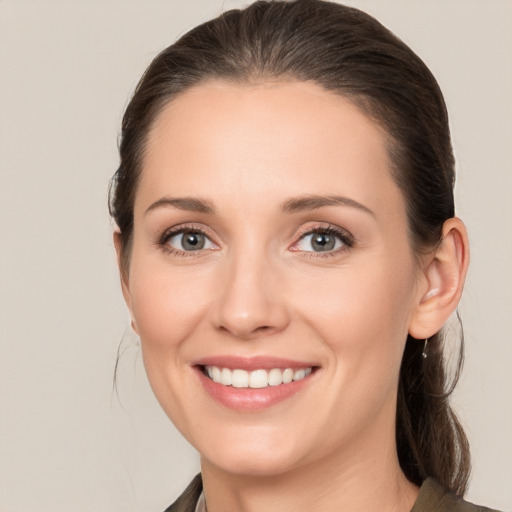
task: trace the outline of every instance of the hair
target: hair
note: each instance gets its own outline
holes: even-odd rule
[[[143,75],[124,114],[120,142],[120,166],[113,179],[110,192],[110,212],[120,231],[122,249],[121,268],[128,273],[133,233],[133,208],[149,133],[155,120],[166,104],[188,89],[208,80],[221,80],[237,84],[256,84],[266,81],[311,81],[332,92],[349,99],[385,130],[394,179],[405,197],[411,245],[416,254],[433,249],[441,240],[443,222],[454,216],[454,158],[451,144],[447,111],[441,91],[434,77],[422,61],[409,47],[371,16],[357,9],[320,0],[256,1],[244,10],[231,10],[191,30],[157,56]],[[422,358],[423,343],[408,336],[400,370],[396,418],[396,440],[400,466],[409,480],[419,486],[428,475],[434,477],[447,488],[460,495],[464,494],[469,479],[470,459],[467,439],[448,401],[458,378],[463,363],[463,342],[462,331],[456,370],[450,385],[445,356],[443,334],[441,330],[428,340],[428,358]]]

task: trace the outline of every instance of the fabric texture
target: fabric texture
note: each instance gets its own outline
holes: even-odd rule
[[[201,474],[197,474],[182,494],[178,498],[175,502],[166,509],[165,512],[195,512],[198,499],[202,492],[202,481]]]
[[[496,510],[472,504],[445,490],[434,478],[427,478],[423,483],[420,489],[420,492],[411,512],[500,512]],[[202,481],[200,473],[192,481],[183,493],[165,512],[195,512],[197,503],[202,492]]]
[[[423,483],[420,489],[420,492],[411,512],[499,512],[485,507],[472,504],[446,490],[433,478],[427,478]]]

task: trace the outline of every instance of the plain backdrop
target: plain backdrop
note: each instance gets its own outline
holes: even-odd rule
[[[155,54],[197,23],[245,2],[213,0],[66,0],[58,1],[0,0],[0,512],[99,512],[160,511],[170,504],[198,469],[198,456],[180,437],[160,409],[150,391],[141,363],[137,341],[130,333],[128,317],[119,288],[107,208],[107,186],[118,162],[116,146],[122,112],[138,79]],[[425,60],[438,79],[448,102],[457,161],[458,182],[456,190],[458,213],[468,225],[472,247],[472,263],[461,308],[467,343],[466,368],[454,401],[470,438],[475,465],[468,499],[508,511],[512,510],[512,159],[512,3],[508,0],[354,0],[347,2],[373,14],[406,41]],[[119,369],[119,399],[111,389],[118,343],[123,339]]]

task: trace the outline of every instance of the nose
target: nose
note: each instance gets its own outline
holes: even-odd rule
[[[289,322],[289,316],[286,303],[282,291],[282,282],[279,278],[279,271],[273,267],[269,257],[253,255],[249,257],[232,258],[226,265],[226,271],[222,273],[220,286],[218,291],[217,300],[213,308],[212,320],[216,329],[230,334],[238,339],[252,339],[262,335],[278,333],[285,329]]]

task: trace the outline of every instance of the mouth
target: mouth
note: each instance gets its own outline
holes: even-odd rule
[[[281,402],[294,403],[292,397],[299,395],[304,390],[312,387],[320,367],[306,363],[281,359],[261,357],[248,358],[224,357],[214,357],[207,360],[196,361],[193,366],[205,391],[214,401],[227,408],[242,412],[260,411]]]
[[[258,369],[251,371],[236,368],[234,369],[210,365],[205,365],[201,367],[204,375],[217,384],[224,386],[231,386],[234,388],[242,388],[261,389],[271,387],[279,386],[302,380],[312,373],[314,368],[312,366],[300,368],[282,368]]]

